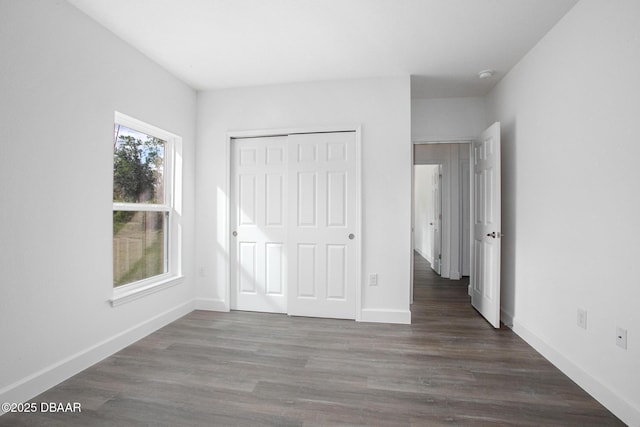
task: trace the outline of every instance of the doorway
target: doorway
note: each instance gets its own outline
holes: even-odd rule
[[[416,252],[422,256],[439,276],[445,279],[459,280],[470,275],[470,161],[470,143],[466,141],[452,143],[414,144],[413,241]]]
[[[442,165],[437,164],[433,165],[414,165],[414,222],[413,226],[414,232],[414,250],[428,263],[430,268],[434,270],[437,275],[441,275],[442,243],[442,202],[441,198],[442,190]]]
[[[464,141],[452,144],[446,143],[413,143],[413,165],[434,164],[442,165],[442,243],[441,276],[456,280],[464,276],[468,267],[470,283],[467,288],[471,299],[471,305],[495,328],[500,328],[500,283],[501,233],[501,199],[500,122],[495,122],[481,133],[474,142]],[[411,300],[413,303],[414,273],[414,264],[412,255],[411,272]],[[413,231],[411,236],[412,250],[415,237]],[[414,217],[411,225],[416,226]],[[415,210],[412,205],[412,218]],[[469,256],[465,254],[469,247]],[[465,224],[470,228],[467,232]]]

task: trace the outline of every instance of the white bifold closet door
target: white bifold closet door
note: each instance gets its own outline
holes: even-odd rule
[[[356,183],[355,132],[329,132],[258,138],[232,139],[231,229],[233,234],[230,251],[231,279],[231,309],[286,313],[291,315],[355,319],[356,261]]]

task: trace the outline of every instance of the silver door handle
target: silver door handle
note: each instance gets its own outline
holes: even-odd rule
[[[233,236],[236,237],[238,233],[236,233],[238,232],[234,230],[232,233]]]
[[[352,240],[356,237],[355,236],[353,233],[350,233],[348,236],[349,239]]]

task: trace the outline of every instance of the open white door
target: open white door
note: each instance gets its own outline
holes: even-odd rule
[[[500,123],[496,122],[483,132],[479,140],[474,141],[472,148],[473,180],[472,189],[473,241],[471,248],[471,297],[472,305],[496,328],[500,328],[500,269],[501,247],[501,180],[500,139]]]

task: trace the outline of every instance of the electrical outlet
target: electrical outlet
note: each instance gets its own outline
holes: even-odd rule
[[[581,328],[586,330],[587,328],[587,311],[583,309],[578,308],[577,313],[577,326]]]
[[[617,326],[616,331],[616,345],[626,350],[627,348],[627,330],[623,328]]]
[[[377,273],[374,273],[369,275],[369,286],[377,286],[378,284],[378,277]]]

